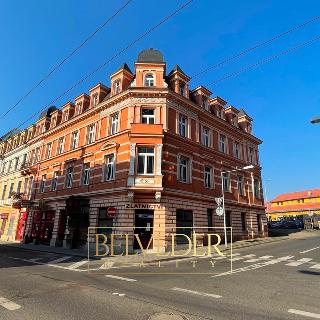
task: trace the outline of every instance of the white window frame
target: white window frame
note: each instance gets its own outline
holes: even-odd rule
[[[52,153],[52,142],[48,142],[50,143],[47,143],[46,150],[46,159],[49,159],[51,157]]]
[[[110,117],[110,135],[113,135],[118,133],[119,131],[119,112],[117,112],[113,114]]]
[[[82,103],[77,103],[76,106],[75,115],[77,115],[81,114],[81,111]]]
[[[231,192],[231,176],[230,172],[225,171],[224,170],[222,174],[222,178],[223,188],[224,192]]]
[[[92,103],[94,108],[96,105],[97,107],[98,101],[98,93],[94,93],[96,94],[93,94],[92,99],[93,99],[93,103]]]
[[[214,186],[213,170],[212,166],[205,165],[204,168],[204,184],[206,188],[208,188],[212,189]],[[208,168],[209,170],[209,171],[207,170]]]
[[[57,155],[61,155],[64,151],[65,137],[61,137],[58,139],[57,154]]]
[[[119,79],[115,81],[114,86],[114,92],[115,94],[119,94],[121,91],[121,80]]]
[[[179,91],[180,95],[185,96],[185,92],[186,84],[182,82],[180,82],[179,85]]]
[[[154,87],[155,85],[155,78],[154,74],[150,73],[147,73],[144,78],[144,86],[149,87]]]
[[[105,155],[104,160],[104,181],[111,181],[115,180],[115,155],[116,154],[113,153]]]
[[[185,183],[190,183],[190,177],[191,173],[190,166],[190,158],[183,155],[181,155],[180,157],[179,155],[178,172],[178,178],[180,182]],[[185,175],[184,177],[184,173],[185,171]],[[182,162],[186,161],[185,162],[185,163]]]
[[[153,146],[138,146],[137,149],[137,164],[136,171],[138,175],[154,175],[155,173],[155,147]],[[143,159],[143,172],[138,172],[139,167],[138,163],[141,158]],[[147,172],[150,171],[148,167],[149,162],[149,158],[153,158],[153,168],[152,172]],[[143,148],[151,149],[154,151],[152,152],[141,152],[139,151]]]
[[[77,148],[78,147],[79,137],[79,130],[75,130],[77,131],[73,131],[71,135],[71,147],[70,145],[71,150],[73,150]]]
[[[179,114],[178,121],[178,131],[179,135],[184,137],[188,137],[188,118],[182,114]],[[183,128],[184,130],[184,135],[183,132]]]
[[[46,176],[47,175],[43,174],[41,180],[39,190],[40,193],[44,193],[45,190]]]
[[[73,173],[74,169],[73,166],[69,166],[66,171],[66,176],[65,187],[68,189],[72,188],[73,182]],[[71,171],[69,170],[72,169]]]
[[[87,144],[91,144],[95,142],[96,126],[96,124],[94,123],[87,126]]]
[[[245,196],[245,183],[244,176],[242,175],[237,175],[237,188],[239,195],[244,196]],[[241,182],[240,184],[240,179],[238,178],[241,178]],[[240,187],[241,185],[241,189]]]
[[[210,147],[210,129],[206,127],[202,127],[202,144],[207,147]]]
[[[241,153],[241,144],[237,141],[235,141],[234,144],[234,157],[238,159],[241,159],[242,158]],[[238,145],[238,149],[237,147]]]
[[[261,180],[258,178],[253,178],[253,184],[252,182],[253,189],[253,193],[255,198],[260,199],[262,198],[261,185]],[[255,182],[257,182],[257,187],[255,183]]]
[[[56,170],[53,174],[53,176],[51,186],[51,191],[56,191],[57,189],[58,184],[59,172],[57,171]]]
[[[223,134],[220,134],[219,137],[219,148],[222,153],[227,153],[227,136]],[[222,139],[223,138],[225,139]]]
[[[153,108],[142,108],[141,111],[141,123],[148,124],[155,124],[155,109]],[[153,112],[153,114],[151,115],[147,114],[143,114],[144,109],[145,110],[152,110]],[[143,122],[145,118],[146,122]]]
[[[85,163],[83,164],[82,177],[82,185],[85,186],[89,185],[90,183],[90,172],[91,168],[90,167],[90,163]]]

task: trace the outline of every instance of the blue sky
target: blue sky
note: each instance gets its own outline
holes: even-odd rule
[[[264,180],[269,180],[267,186],[269,199],[280,193],[320,187],[319,149],[320,126],[310,125],[310,118],[320,113],[319,87],[320,83],[320,41],[287,56],[236,77],[214,84],[215,80],[231,72],[320,34],[320,21],[271,44],[192,81],[192,87],[203,84],[234,106],[245,109],[254,119],[254,134],[264,141],[260,149]],[[164,54],[168,70],[177,62],[189,76],[246,48],[319,14],[320,5],[319,1],[225,1],[195,0],[192,4],[175,17],[71,92],[55,104],[59,107],[99,82],[109,85],[109,76],[125,60],[131,67],[141,49],[151,47],[160,49]],[[2,0],[0,4],[0,35],[2,43],[0,53],[0,91],[1,99],[0,110],[1,115],[10,107],[55,64],[75,47],[122,4],[127,1],[79,0],[42,1]],[[99,65],[184,2],[180,0],[166,0],[158,1],[134,0],[121,15],[114,20],[53,76],[4,119],[0,123],[0,136],[43,107],[82,77]]]

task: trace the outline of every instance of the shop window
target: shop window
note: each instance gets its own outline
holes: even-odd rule
[[[193,214],[192,210],[188,210],[178,209],[176,211],[176,233],[185,235],[191,239],[192,234],[193,220]],[[177,236],[177,243],[180,244],[188,243],[188,239],[184,236]]]
[[[153,147],[138,147],[138,154],[137,173],[139,174],[146,175],[150,174],[154,174],[154,166],[155,156],[155,152]]]
[[[97,233],[99,234],[103,234],[107,236],[107,243],[110,243],[110,236],[112,233],[113,222],[113,218],[108,216],[107,212],[107,208],[103,207],[105,208],[99,208],[98,217],[98,228]]]

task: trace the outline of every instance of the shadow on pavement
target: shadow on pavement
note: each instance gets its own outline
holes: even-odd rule
[[[287,236],[291,234],[301,232],[305,230],[303,229],[278,229],[270,228],[268,229],[269,235],[269,237],[278,237]]]
[[[314,271],[303,270],[299,270],[299,272],[305,274],[309,275],[313,275],[320,276],[320,272]]]

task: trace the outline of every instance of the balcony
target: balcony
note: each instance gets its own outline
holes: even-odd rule
[[[12,206],[12,198],[7,198],[9,199],[1,199],[0,202],[0,206]]]

